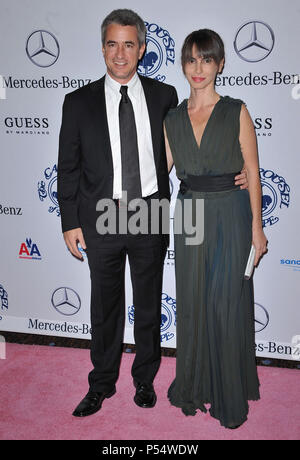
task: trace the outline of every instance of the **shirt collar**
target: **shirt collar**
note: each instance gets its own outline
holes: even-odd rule
[[[123,86],[128,86],[128,92],[130,96],[138,97],[138,91],[140,90],[141,84],[137,72],[136,72],[129,82],[128,82]],[[107,72],[106,74],[105,81],[105,85],[116,94],[120,94],[120,88],[122,85],[111,77]]]

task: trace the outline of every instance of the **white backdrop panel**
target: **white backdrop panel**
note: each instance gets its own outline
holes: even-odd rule
[[[300,200],[299,176],[299,73],[300,5],[298,0],[270,0],[246,2],[235,0],[196,3],[190,0],[176,4],[168,0],[141,3],[136,0],[121,2],[112,0],[109,4],[93,0],[84,3],[78,0],[21,0],[1,0],[0,34],[0,73],[3,77],[0,94],[0,132],[1,157],[0,180],[0,217],[2,248],[0,264],[0,330],[83,338],[90,338],[89,304],[90,300],[90,282],[87,260],[80,262],[71,256],[66,248],[61,234],[59,211],[56,198],[56,166],[62,102],[65,94],[90,81],[99,78],[106,72],[101,52],[100,23],[112,9],[124,7],[135,9],[147,23],[147,54],[139,69],[140,73],[176,86],[180,100],[188,96],[188,86],[181,72],[180,51],[185,36],[193,30],[206,27],[216,30],[225,41],[226,63],[224,71],[217,81],[217,89],[220,94],[239,98],[245,101],[255,124],[259,149],[263,197],[263,215],[270,253],[264,258],[255,274],[256,338],[257,355],[297,360],[295,344],[300,333],[299,293],[300,260],[297,230],[299,226],[298,204]],[[162,302],[161,341],[163,347],[176,347],[176,305],[173,233],[165,262]],[[134,314],[129,270],[127,266],[126,277],[126,322],[124,342],[134,344],[133,333]],[[173,190],[172,209],[179,184],[173,170],[169,179]],[[42,44],[43,52],[33,56]],[[250,41],[250,47],[242,49]]]

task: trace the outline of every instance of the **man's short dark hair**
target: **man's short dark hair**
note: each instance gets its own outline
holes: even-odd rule
[[[132,10],[128,9],[118,9],[111,12],[104,20],[101,26],[101,34],[103,47],[105,44],[105,40],[107,27],[111,24],[118,24],[124,26],[136,26],[137,30],[139,44],[140,48],[145,42],[146,36],[146,28],[144,22],[140,16]]]

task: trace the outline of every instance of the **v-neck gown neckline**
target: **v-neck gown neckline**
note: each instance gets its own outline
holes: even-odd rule
[[[220,99],[216,102],[208,119],[206,123],[200,140],[200,144],[198,144],[197,139],[195,134],[190,116],[188,112],[188,99],[185,99],[186,111],[186,115],[188,123],[190,127],[191,133],[196,147],[197,147],[198,151],[201,151],[202,146],[203,142],[202,142],[204,138],[205,141],[205,136],[209,128],[211,121],[214,117],[218,106],[223,97],[221,96],[220,95]]]

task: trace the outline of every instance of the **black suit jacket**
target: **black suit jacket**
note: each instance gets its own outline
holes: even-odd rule
[[[96,204],[99,199],[113,197],[113,164],[106,110],[104,87],[105,76],[99,80],[83,87],[65,96],[59,142],[58,175],[58,199],[60,207],[63,232],[79,227],[92,226],[95,230],[96,220]],[[177,106],[178,100],[175,88],[152,79],[140,77],[144,91],[149,114],[155,163],[158,183],[159,198],[170,198],[168,174],[163,131],[163,121],[169,109]]]

